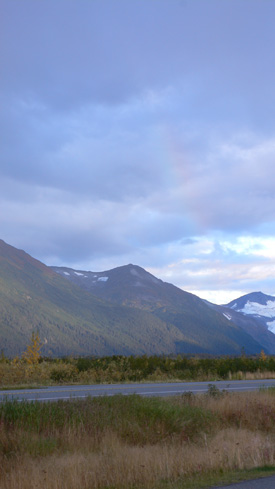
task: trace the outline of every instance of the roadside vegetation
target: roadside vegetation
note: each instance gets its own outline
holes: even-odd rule
[[[0,405],[0,489],[103,489],[178,489],[206,487],[221,481],[236,480],[254,475],[258,471],[264,471],[267,475],[275,472],[275,389],[269,389],[254,393],[227,394],[210,385],[208,393],[203,395],[185,394],[181,396],[167,399],[155,398],[143,398],[136,395],[92,398],[83,401],[75,400],[50,403],[7,401]]]
[[[83,384],[129,382],[194,381],[237,380],[275,378],[275,356],[267,356],[263,351],[259,356],[249,357],[243,355],[239,357],[214,357],[210,358],[178,356],[174,357],[160,356],[129,356],[89,357],[75,358],[71,357],[61,358],[45,358],[40,355],[41,344],[37,335],[33,335],[29,346],[22,356],[11,359],[0,355],[0,389],[27,386],[40,386],[60,384]]]
[[[51,403],[6,401],[0,405],[0,485],[1,489],[140,489],[197,489],[228,481],[266,474],[275,473],[275,389],[263,390],[257,393],[228,394],[217,389],[210,381],[220,379],[275,378],[275,356],[266,356],[263,351],[258,357],[222,357],[218,358],[147,356],[118,356],[95,358],[46,358],[41,356],[41,343],[38,335],[33,333],[29,346],[21,357],[7,358],[2,354],[0,358],[0,388],[15,388],[74,383],[85,384],[100,383],[204,380],[209,382],[208,394],[194,396],[188,392],[181,396],[167,399],[155,398],[143,398],[136,395],[92,398]]]

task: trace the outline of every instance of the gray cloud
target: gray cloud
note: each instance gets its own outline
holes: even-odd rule
[[[0,59],[2,68],[0,130],[2,135],[0,167],[0,220],[3,239],[45,261],[96,269],[111,267],[131,261],[156,270],[168,278],[171,271],[178,284],[192,288],[215,286],[208,273],[199,275],[199,269],[218,267],[227,269],[222,287],[253,284],[253,272],[247,284],[238,273],[235,285],[229,276],[235,264],[253,269],[253,261],[261,268],[266,285],[274,283],[265,273],[265,264],[252,254],[249,262],[246,254],[225,251],[220,243],[226,240],[232,244],[241,236],[267,237],[274,235],[274,172],[275,140],[274,131],[275,109],[274,91],[275,75],[272,46],[275,40],[273,21],[275,8],[271,2],[236,0],[193,1],[161,0],[157,2],[118,0],[115,4],[104,0],[84,1],[57,0],[25,1],[1,0],[3,23]],[[216,242],[211,253],[205,253],[198,243]],[[190,258],[189,273],[179,265],[179,273],[173,266]],[[213,271],[213,276],[218,283],[222,276]],[[181,272],[189,279],[185,282],[179,281]]]
[[[183,80],[194,88],[199,87],[196,109],[208,118],[213,104],[218,104],[223,111],[228,100],[227,110],[232,111],[232,105],[251,118],[253,107],[258,112],[267,96],[273,98],[274,76],[272,50],[268,49],[274,36],[272,19],[275,12],[271,2],[260,3],[256,0],[251,0],[248,9],[246,0],[218,2],[190,1],[186,2],[161,0],[157,2],[119,0],[115,5],[103,0],[73,2],[61,0],[57,2],[28,0],[22,2],[2,0],[3,19],[2,34],[4,47],[2,59],[6,68],[3,73],[2,84],[6,90],[32,96],[57,109],[68,109],[96,102],[109,104],[125,102],[128,98],[141,93],[145,87],[158,88],[172,84],[177,80]],[[264,94],[259,88],[259,70],[265,81]],[[204,93],[211,94],[206,99]],[[274,104],[270,104],[271,111]]]

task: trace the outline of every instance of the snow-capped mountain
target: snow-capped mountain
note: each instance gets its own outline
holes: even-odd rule
[[[207,302],[208,306],[223,314],[224,317],[238,325],[241,328],[248,333],[257,341],[261,343],[265,352],[271,354],[275,354],[275,297],[264,294],[260,292],[254,292],[243,296],[225,305],[218,305]]]
[[[254,292],[241,297],[238,299],[227,304],[227,307],[233,310],[241,313],[247,316],[250,316],[259,320],[266,325],[268,330],[275,334],[275,297],[258,292]]]

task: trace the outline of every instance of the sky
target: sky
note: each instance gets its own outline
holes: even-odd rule
[[[274,0],[0,0],[0,238],[49,265],[66,266],[80,270],[103,271],[130,263],[141,266],[163,280],[215,303],[226,303],[253,290],[275,295],[275,12]]]

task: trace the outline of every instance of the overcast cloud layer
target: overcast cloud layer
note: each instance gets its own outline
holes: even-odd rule
[[[275,1],[265,0],[0,0],[1,25],[0,54],[1,78],[0,237],[10,244],[23,249],[48,265],[65,265],[80,269],[98,271],[129,263],[138,264],[163,279],[215,302],[225,302],[256,289],[275,295],[275,60]]]

